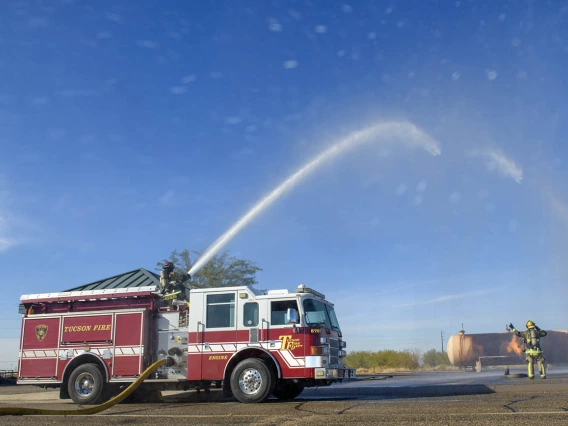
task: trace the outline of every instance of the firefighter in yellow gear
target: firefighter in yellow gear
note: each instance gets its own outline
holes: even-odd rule
[[[512,323],[508,325],[514,334],[524,339],[526,360],[528,364],[528,376],[530,379],[534,379],[534,362],[537,362],[541,379],[546,379],[545,360],[542,349],[540,347],[540,338],[546,336],[547,332],[541,329],[530,319],[526,324],[527,330],[522,332],[516,330]]]
[[[161,291],[164,296],[164,299],[168,301],[168,306],[171,306],[174,299],[184,299],[185,297],[182,283],[192,278],[187,274],[181,274],[174,271],[175,267],[173,262],[165,261],[160,276]]]

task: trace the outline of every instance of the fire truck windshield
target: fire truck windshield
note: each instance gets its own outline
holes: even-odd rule
[[[313,299],[309,298],[303,301],[303,305],[306,324],[309,326],[323,326],[334,330],[340,332],[339,325],[333,307]]]

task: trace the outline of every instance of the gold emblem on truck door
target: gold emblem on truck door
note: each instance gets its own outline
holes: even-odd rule
[[[294,338],[293,339],[291,335],[283,335],[278,337],[280,338],[278,339],[282,340],[281,351],[288,350],[294,350],[303,346],[299,338]]]
[[[39,341],[43,341],[47,334],[48,330],[48,326],[44,325],[38,325],[37,327],[36,325],[35,332],[36,336]]]

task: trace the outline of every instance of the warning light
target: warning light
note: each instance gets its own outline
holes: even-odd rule
[[[297,287],[296,292],[299,293],[309,293],[315,295],[315,296],[325,300],[325,295],[310,288],[305,286],[304,284],[301,284]]]

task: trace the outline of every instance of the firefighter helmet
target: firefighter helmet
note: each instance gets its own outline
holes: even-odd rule
[[[526,324],[526,327],[529,329],[535,328],[535,325],[533,321],[532,320],[528,320]]]
[[[163,270],[164,270],[168,273],[170,273],[174,271],[174,265],[172,262],[166,261],[165,261],[163,265]]]

